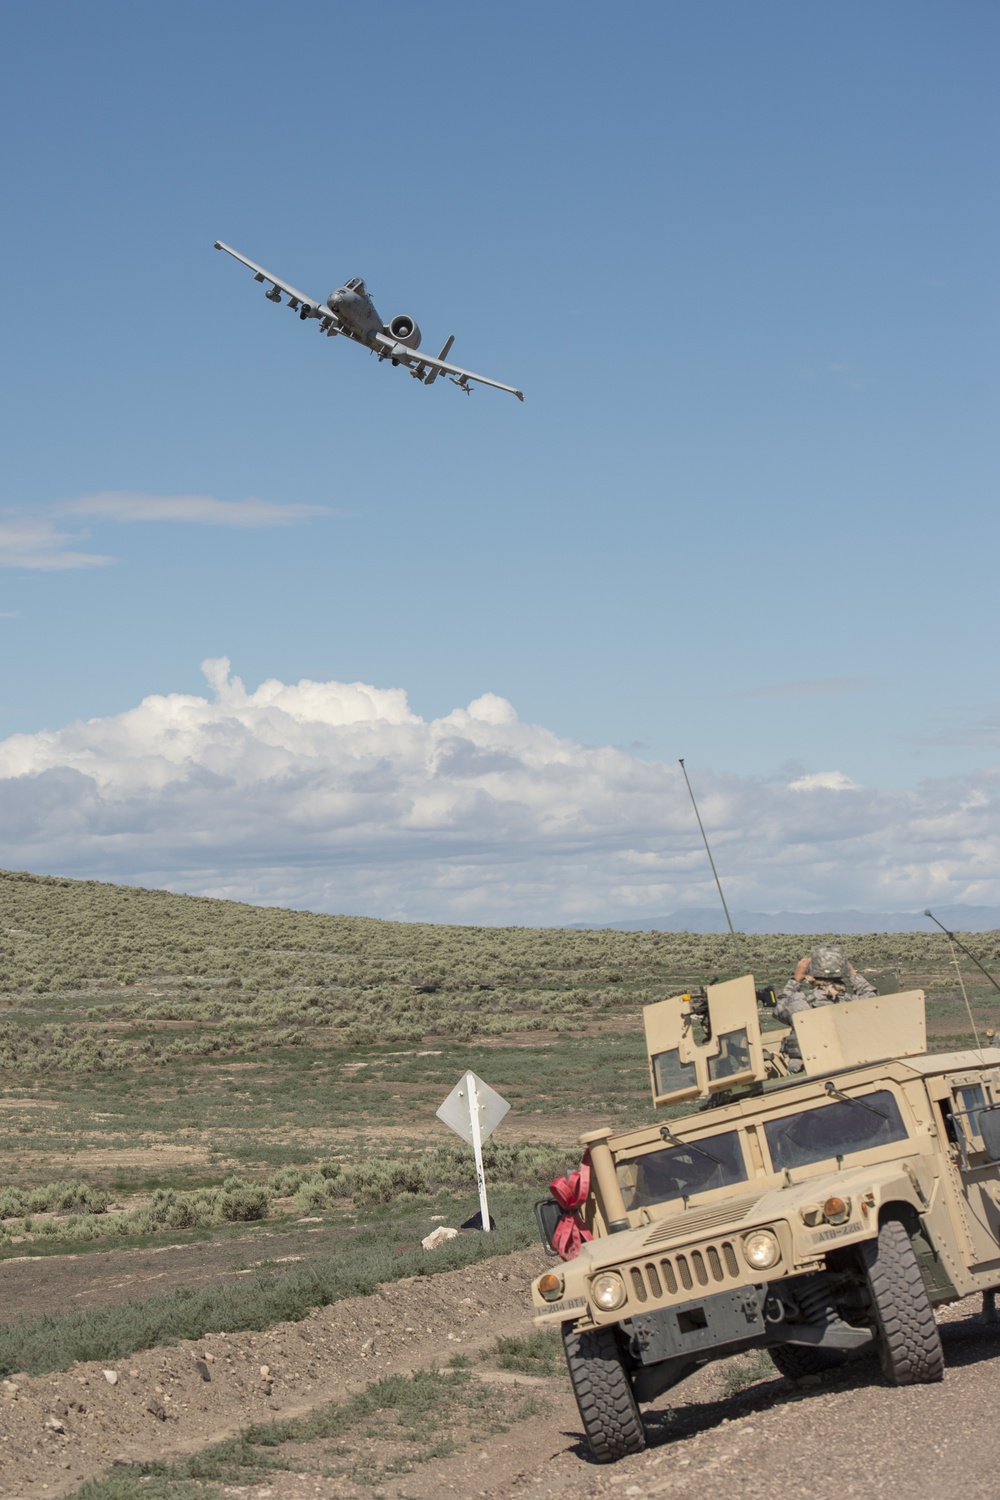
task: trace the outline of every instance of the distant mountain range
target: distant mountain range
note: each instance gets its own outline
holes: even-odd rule
[[[938,930],[922,912],[865,912],[849,909],[807,913],[784,911],[773,913],[733,910],[731,914],[735,930],[749,934],[852,934],[886,932],[933,932]],[[663,916],[641,920],[574,923],[569,925],[578,930],[659,931],[705,933],[721,933],[727,931],[722,907],[690,907]],[[933,906],[935,917],[948,928],[955,931],[991,931],[1000,929],[1000,907],[957,905]]]

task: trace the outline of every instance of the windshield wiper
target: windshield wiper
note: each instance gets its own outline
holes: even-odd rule
[[[689,1149],[708,1158],[720,1166],[725,1167],[725,1162],[704,1148],[691,1141],[684,1140],[674,1135],[665,1124],[660,1130],[661,1138],[675,1148]]]
[[[889,1114],[861,1099],[850,1096],[835,1087],[836,1086],[829,1080],[825,1085],[825,1090],[827,1094],[841,1101],[863,1108],[885,1120],[891,1119]]]

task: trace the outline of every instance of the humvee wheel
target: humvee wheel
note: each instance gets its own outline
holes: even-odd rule
[[[820,1374],[841,1366],[846,1362],[846,1356],[843,1352],[802,1345],[784,1343],[770,1346],[768,1352],[779,1373],[789,1379],[796,1379]]]
[[[906,1228],[899,1220],[887,1219],[880,1227],[878,1238],[862,1246],[862,1257],[875,1316],[875,1342],[884,1375],[891,1384],[901,1385],[938,1381],[942,1378],[944,1366],[943,1350],[933,1311]]]
[[[645,1431],[613,1328],[601,1328],[577,1332],[564,1325],[563,1340],[570,1377],[582,1421],[595,1459],[600,1463],[608,1463],[643,1450],[646,1444]]]

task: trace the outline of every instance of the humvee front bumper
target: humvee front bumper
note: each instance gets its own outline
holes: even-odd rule
[[[696,1300],[632,1316],[627,1327],[631,1332],[631,1350],[641,1364],[659,1363],[664,1360],[701,1354],[720,1345],[752,1343],[767,1332],[764,1310],[767,1296],[767,1286],[745,1286]]]
[[[769,1286],[761,1284],[716,1293],[710,1296],[632,1316],[622,1327],[629,1337],[632,1354],[644,1366],[666,1360],[707,1354],[719,1357],[722,1346],[732,1346],[727,1352],[736,1354],[741,1348],[770,1343],[799,1343],[815,1347],[851,1349],[869,1341],[870,1333],[837,1320],[822,1324],[785,1321],[769,1298]]]
[[[750,1348],[789,1343],[849,1351],[870,1342],[870,1331],[835,1320],[822,1324],[788,1322],[782,1318],[766,1283],[727,1290],[680,1304],[636,1314],[621,1324],[635,1367],[633,1379],[637,1400],[651,1400],[705,1362],[733,1356]]]

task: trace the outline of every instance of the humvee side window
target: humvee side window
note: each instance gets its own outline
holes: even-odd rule
[[[855,1102],[839,1101],[765,1123],[765,1132],[775,1171],[802,1166],[905,1139],[907,1132],[893,1093],[886,1090],[858,1096]]]
[[[978,1113],[988,1105],[983,1088],[979,1085],[959,1087],[955,1089],[955,1105],[954,1116],[955,1122],[963,1138],[967,1141],[971,1138],[982,1136]]]
[[[691,1147],[674,1146],[617,1162],[617,1170],[627,1210],[684,1197],[746,1181],[748,1176],[738,1130],[698,1139]]]

